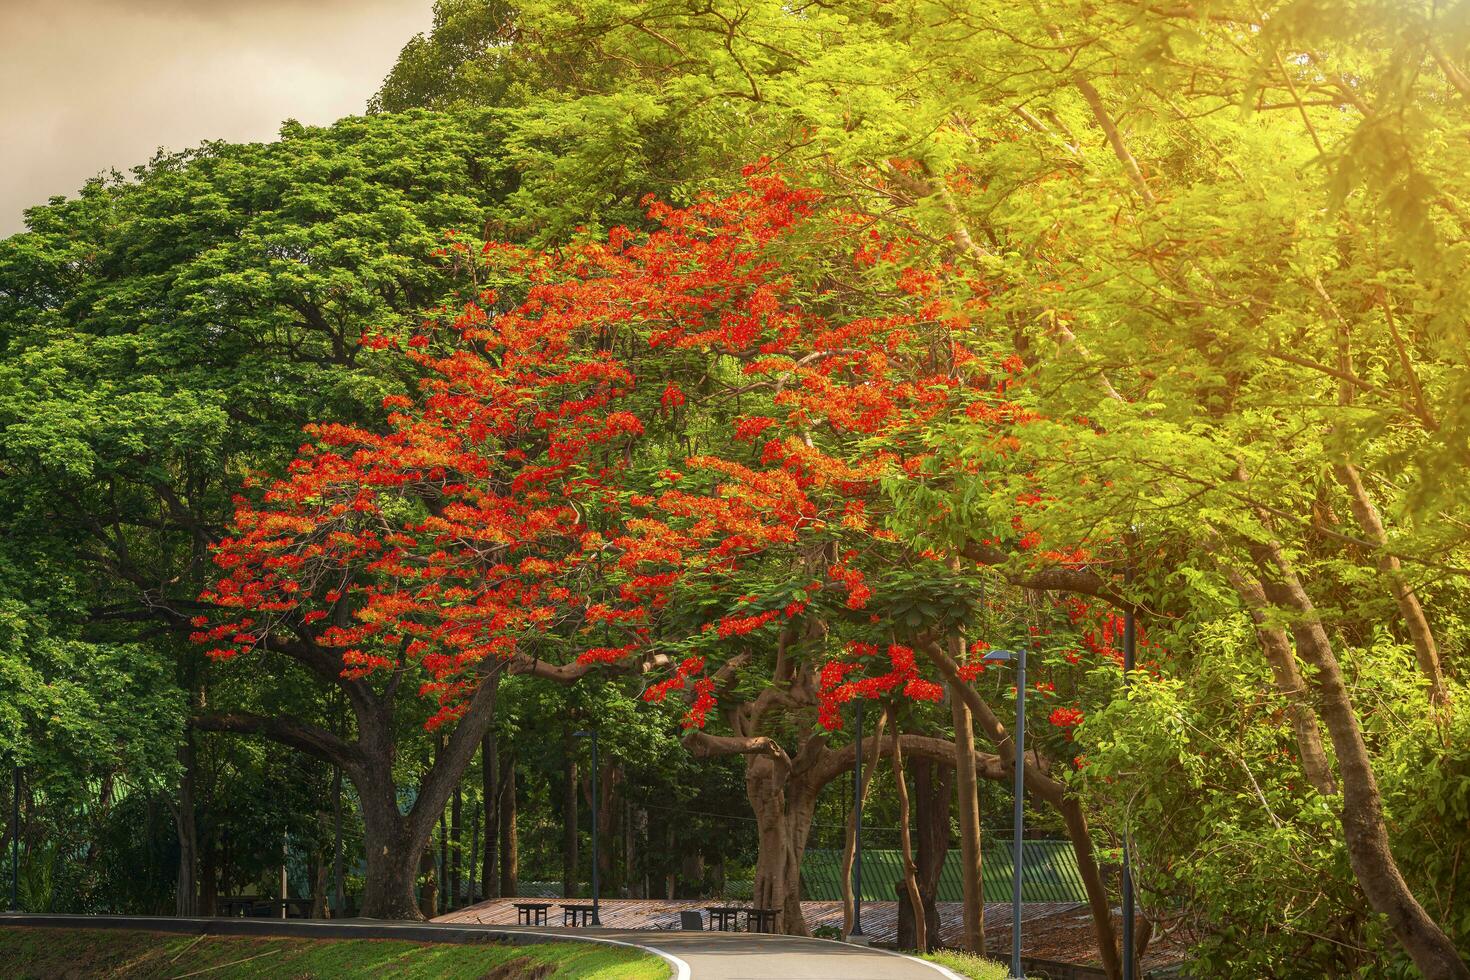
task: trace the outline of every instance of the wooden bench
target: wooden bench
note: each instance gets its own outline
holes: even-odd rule
[[[564,926],[583,927],[599,925],[596,914],[596,906],[591,904],[569,904],[563,903]]]
[[[527,925],[545,925],[547,921],[547,910],[555,903],[525,902],[517,902],[513,904],[517,911],[519,923]]]

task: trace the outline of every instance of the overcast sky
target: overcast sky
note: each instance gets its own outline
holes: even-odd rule
[[[72,195],[88,177],[113,167],[122,170],[146,161],[157,148],[182,149],[208,139],[251,141],[272,139],[286,117],[318,125],[361,111],[409,37],[431,26],[431,0],[0,0],[0,237],[23,229],[22,210],[57,194]]]

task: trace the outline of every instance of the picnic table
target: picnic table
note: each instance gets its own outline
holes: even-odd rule
[[[547,920],[547,910],[555,903],[545,902],[517,902],[513,904],[517,911],[519,923],[529,925],[545,925]]]
[[[752,908],[747,909],[747,931],[752,932],[767,933],[774,932],[777,910],[773,908]]]
[[[564,926],[581,927],[600,925],[596,918],[597,907],[592,904],[569,904],[563,903]]]
[[[709,913],[711,930],[728,931],[738,931],[738,915],[746,909],[742,906],[707,906],[705,910]]]

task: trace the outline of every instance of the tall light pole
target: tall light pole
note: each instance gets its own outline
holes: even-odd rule
[[[862,844],[862,751],[864,699],[858,698],[856,702],[855,719],[855,753],[853,795],[855,842],[853,873],[853,892],[854,898],[853,927],[848,937],[862,937],[861,918],[862,897],[861,884]]]
[[[575,737],[590,739],[592,760],[591,785],[592,862],[591,873],[591,884],[593,901],[592,926],[600,926],[599,903],[599,823],[598,796],[600,776],[598,758],[598,738],[597,731],[575,731]]]
[[[1026,651],[1024,646],[1017,651],[991,650],[982,659],[989,662],[1008,662],[1014,660],[1017,666],[1016,681],[1016,720],[1013,734],[1014,752],[1013,871],[1012,904],[1012,956],[1010,980],[1026,980],[1021,964],[1022,881],[1024,865],[1023,849],[1025,728]]]

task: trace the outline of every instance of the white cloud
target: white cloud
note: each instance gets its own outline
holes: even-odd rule
[[[241,0],[207,3],[190,0],[75,0],[38,5],[25,0],[0,0],[0,179],[0,237],[23,229],[22,210],[53,195],[72,194],[87,178],[111,168],[122,170],[146,161],[157,148],[182,149],[210,139],[248,141],[272,139],[286,117],[319,125],[361,111],[409,37],[431,26],[431,0]]]

